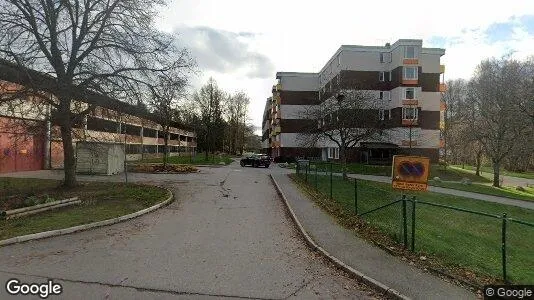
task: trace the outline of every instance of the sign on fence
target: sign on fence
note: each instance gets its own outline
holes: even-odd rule
[[[410,156],[397,155],[393,156],[392,175],[392,187],[395,189],[405,190],[426,191],[429,173],[430,161],[428,157]]]

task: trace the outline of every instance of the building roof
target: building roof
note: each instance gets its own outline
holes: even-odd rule
[[[47,93],[54,94],[55,79],[51,76],[31,69],[23,68],[13,63],[0,59],[0,80],[2,80],[24,86],[30,85],[36,89]],[[139,106],[133,105],[90,90],[78,88],[74,86],[73,89],[74,98],[81,101],[101,107],[121,112],[156,122],[157,123],[161,120],[157,115],[150,112]],[[194,129],[178,122],[172,122],[171,127],[193,131]]]

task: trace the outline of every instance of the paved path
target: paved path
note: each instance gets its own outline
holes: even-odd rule
[[[0,299],[9,299],[3,286],[8,279],[15,277],[27,282],[46,282],[47,277],[58,280],[64,287],[64,294],[49,299],[244,299],[295,299],[369,298],[374,292],[333,268],[321,257],[307,248],[288,217],[267,175],[270,170],[243,168],[234,165],[224,168],[202,168],[201,174],[165,175],[129,174],[132,181],[150,181],[173,189],[177,198],[171,205],[151,213],[123,223],[73,234],[7,246],[0,249]],[[119,175],[103,178],[112,181],[123,180]],[[80,177],[84,179],[104,179],[100,177]],[[55,172],[48,172],[49,179]]]
[[[526,201],[513,199],[509,198],[470,192],[452,189],[433,186],[429,186],[428,189],[429,191],[438,193],[464,197],[473,199],[515,206],[534,210],[534,201]],[[391,183],[391,178],[386,176],[363,175],[359,174],[349,174],[348,177],[378,182]]]
[[[334,219],[322,210],[312,201],[302,194],[290,180],[287,175],[276,174],[272,176],[280,187],[302,225],[317,244],[334,256],[355,269],[413,299],[474,299],[475,295],[468,291],[446,282],[441,279],[409,265],[393,256],[357,237],[353,231],[342,228]]]
[[[503,181],[503,185],[508,186],[534,186],[534,179],[523,178],[504,175],[503,176],[501,172],[500,177]],[[493,179],[493,173],[480,171],[480,175],[492,181]],[[463,168],[454,166],[453,169],[456,169],[468,172],[474,174],[477,173],[473,170],[461,169]]]

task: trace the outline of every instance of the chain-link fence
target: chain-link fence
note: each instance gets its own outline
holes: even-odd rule
[[[534,282],[534,221],[534,217],[515,207],[480,201],[475,202],[457,197],[433,193],[415,193],[409,196],[393,189],[386,184],[350,178],[343,179],[340,172],[341,168],[340,164],[325,162],[298,161],[296,171],[297,177],[324,196],[340,204],[345,211],[358,216],[387,235],[393,240],[403,245],[411,251],[427,254],[440,259],[450,266],[466,267],[480,273],[502,278],[504,282],[522,283],[526,284]],[[520,220],[505,214],[509,210],[518,214],[522,213],[522,217],[530,216],[529,221]]]

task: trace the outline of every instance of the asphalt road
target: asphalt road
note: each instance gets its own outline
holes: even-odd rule
[[[62,284],[64,293],[48,299],[200,299],[223,298],[266,299],[339,299],[376,297],[372,290],[341,273],[308,249],[294,228],[281,203],[267,175],[271,170],[242,168],[235,164],[220,168],[203,168],[201,173],[184,175],[133,175],[129,180],[148,181],[171,188],[176,196],[176,201],[164,208],[127,222],[79,233],[8,246],[0,248],[0,299],[10,299],[6,293],[5,284],[9,278],[17,278],[24,282],[45,282],[49,277]]]

